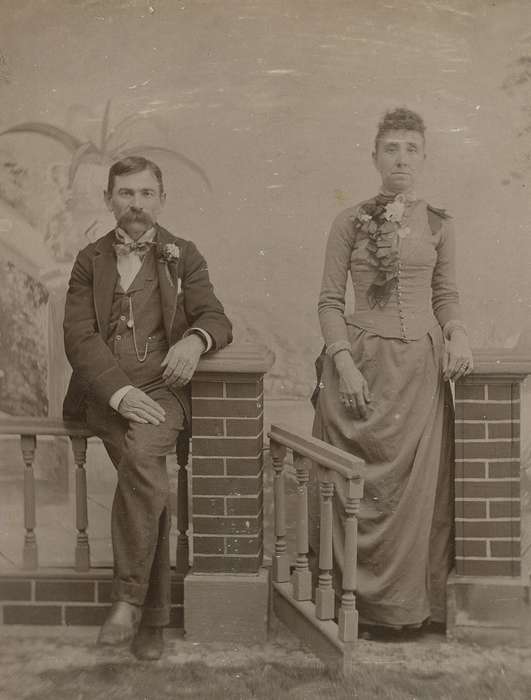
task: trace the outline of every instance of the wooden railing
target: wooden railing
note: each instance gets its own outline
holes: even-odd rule
[[[24,468],[24,494],[23,515],[25,531],[22,552],[22,569],[30,571],[39,569],[39,556],[37,532],[36,485],[34,466],[39,436],[70,437],[75,465],[75,513],[76,537],[74,556],[74,569],[78,572],[85,572],[91,569],[90,556],[87,481],[86,469],[87,439],[93,435],[85,424],[47,418],[3,417],[0,421],[0,435],[19,435]],[[179,503],[177,509],[177,526],[178,530],[176,562],[178,572],[185,573],[188,568],[188,505],[187,470],[182,465],[179,469],[177,486]]]
[[[298,629],[300,635],[328,665],[337,666],[346,674],[353,670],[353,652],[358,635],[358,613],[356,609],[357,531],[357,516],[363,491],[363,461],[315,438],[300,436],[279,425],[272,425],[269,434],[271,455],[274,473],[275,541],[273,560],[273,604],[277,615],[293,629]],[[345,508],[345,558],[339,607],[336,623],[336,594],[332,583],[333,547],[332,543],[334,478],[344,479],[346,499]],[[319,572],[315,595],[312,597],[312,574],[309,564],[309,503],[308,484],[312,473],[319,482],[319,519]],[[296,558],[294,564],[290,562],[287,547],[285,465],[288,449],[292,453],[297,485],[296,528]]]

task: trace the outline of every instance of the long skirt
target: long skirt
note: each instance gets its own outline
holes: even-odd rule
[[[332,359],[325,357],[316,409],[314,436],[363,459],[366,464],[364,493],[359,512],[357,605],[361,620],[373,624],[396,626],[419,625],[427,619],[443,622],[445,618],[445,586],[453,555],[452,538],[453,506],[453,408],[451,392],[442,377],[443,336],[438,326],[418,340],[408,342],[380,337],[354,326],[348,326],[354,362],[367,380],[372,398],[368,419],[359,421],[339,400],[339,378]],[[336,580],[340,583],[344,560],[344,520],[345,486],[343,478],[338,475],[335,480],[333,538]]]

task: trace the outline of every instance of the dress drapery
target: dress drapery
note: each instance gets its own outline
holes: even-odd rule
[[[366,249],[367,239],[354,225],[360,207],[345,210],[334,222],[328,241],[319,306],[320,323],[328,350],[324,358],[314,424],[314,435],[366,461],[365,487],[359,515],[357,603],[361,619],[371,623],[396,626],[418,625],[428,618],[439,621],[445,620],[445,584],[452,557],[451,528],[452,520],[453,410],[450,390],[442,375],[444,341],[442,329],[447,322],[461,318],[454,269],[454,235],[449,217],[437,212],[435,224],[425,201],[408,202],[403,223],[406,233],[396,239],[399,259],[397,285],[386,305],[370,307],[366,294],[375,274]],[[355,364],[368,382],[371,398],[367,420],[357,419],[339,400],[339,378],[332,355],[342,348],[350,350]],[[334,499],[334,553],[336,569],[341,572],[344,560],[344,482],[337,478]],[[355,313],[345,317],[345,292],[349,272],[354,286]]]

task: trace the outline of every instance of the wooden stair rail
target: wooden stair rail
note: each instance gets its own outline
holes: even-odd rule
[[[357,529],[357,516],[363,491],[364,461],[317,439],[299,435],[280,425],[272,425],[268,434],[274,471],[275,547],[272,577],[274,609],[279,618],[301,637],[326,664],[349,674],[354,670],[354,650],[358,634],[358,613],[356,609]],[[345,520],[345,562],[338,622],[334,622],[335,610],[335,594],[332,584],[333,554],[332,532],[333,522],[332,502],[336,475],[345,480],[346,491]],[[312,580],[308,560],[309,547],[308,506],[308,484],[314,464],[320,488],[320,519],[319,574],[314,603],[312,599]],[[288,450],[292,451],[297,483],[296,542],[297,556],[289,583],[290,565],[287,552],[286,535],[285,487],[284,464]]]
[[[36,486],[33,465],[37,448],[38,436],[68,436],[71,442],[75,466],[75,520],[77,533],[74,555],[74,567],[76,572],[85,572],[91,569],[88,531],[88,502],[86,469],[87,439],[94,435],[85,424],[44,417],[21,417],[0,417],[0,435],[19,435],[24,466],[24,527],[25,531],[22,555],[22,569],[34,571],[39,568],[39,557],[37,537]],[[186,467],[179,464],[177,498],[178,532],[176,558],[176,571],[185,574],[189,567],[188,530],[188,472]]]

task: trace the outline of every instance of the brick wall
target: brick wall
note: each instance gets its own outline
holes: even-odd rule
[[[102,625],[110,606],[111,582],[112,573],[110,569],[93,570],[79,575],[68,571],[41,571],[37,573],[2,574],[0,581],[0,624],[57,625]],[[174,575],[172,583],[170,618],[170,627],[183,628],[183,575]]]
[[[520,508],[520,385],[524,375],[518,373],[515,364],[497,362],[487,353],[479,356],[475,373],[456,384],[456,463],[455,486],[456,574],[468,576],[519,576],[521,571]]]
[[[262,469],[263,427],[263,386],[262,373],[218,372],[200,372],[193,383],[192,500],[191,528],[193,533],[193,571],[198,572],[256,573],[262,562],[262,521],[263,499]]]

